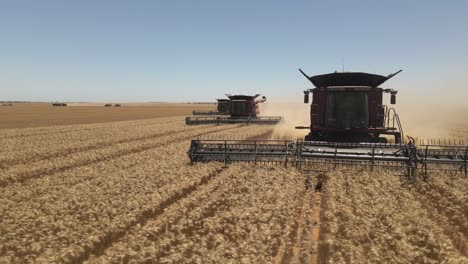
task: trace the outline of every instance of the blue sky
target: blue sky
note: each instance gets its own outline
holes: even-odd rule
[[[302,90],[311,86],[296,69],[300,67],[310,75],[342,70],[342,63],[346,71],[364,71],[386,75],[401,69],[405,70],[386,85],[399,90],[408,96],[419,96],[443,95],[445,99],[463,104],[460,93],[467,94],[468,46],[468,1],[104,1],[19,1],[0,1],[0,82],[1,100],[82,101],[209,101],[226,93],[261,93],[275,100],[301,99]]]

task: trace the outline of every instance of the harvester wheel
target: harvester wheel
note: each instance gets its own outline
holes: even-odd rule
[[[384,144],[388,143],[388,142],[387,138],[381,137],[379,137],[377,141],[379,143],[384,143]]]
[[[307,191],[308,191],[310,190],[312,186],[312,182],[309,176],[308,176],[305,181],[305,186]]]
[[[401,140],[401,134],[395,134],[395,143],[399,144],[402,143]]]
[[[311,132],[305,136],[305,141],[320,141],[324,140],[324,138],[320,132],[317,132],[313,131],[315,132]]]
[[[321,192],[322,188],[322,181],[318,181],[315,186],[315,192]]]

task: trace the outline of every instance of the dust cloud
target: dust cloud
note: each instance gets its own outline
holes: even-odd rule
[[[460,106],[462,105],[451,106],[448,104],[435,104],[413,103],[411,104],[402,104],[396,107],[397,112],[401,120],[405,136],[411,136],[417,139],[444,139],[455,138],[468,140],[468,106]]]
[[[468,139],[468,79],[465,72],[468,68],[468,64],[464,62],[456,67],[455,64],[448,66],[441,66],[437,74],[420,76],[416,79],[408,80],[395,88],[399,90],[396,108],[401,120],[405,134],[419,138],[430,138],[434,139],[443,138],[458,138],[465,139],[465,144]],[[388,103],[389,99],[384,97],[384,103]]]
[[[414,137],[417,141],[423,139],[444,139],[453,138],[462,139],[468,143],[468,105],[450,105],[449,103],[443,104],[442,103],[434,104],[418,102],[414,102],[410,100],[401,100],[394,107],[398,113],[403,129],[405,138],[407,136]],[[272,137],[274,139],[302,139],[310,131],[307,129],[295,129],[295,126],[310,126],[310,104],[304,104],[301,102],[265,102],[260,108],[260,116],[283,116],[282,121],[274,127]],[[384,105],[393,106],[389,104],[389,98],[384,98]]]
[[[384,88],[393,88],[398,90],[397,105],[390,105],[390,96],[386,94],[383,99],[383,104],[395,108],[400,118],[405,136],[411,136],[417,139],[443,139],[454,138],[463,139],[467,144],[468,140],[468,78],[465,73],[468,68],[468,64],[464,63],[458,67],[441,67],[435,75],[429,75],[417,76],[412,79],[407,79],[393,87],[384,85]],[[308,133],[308,129],[296,130],[294,126],[310,126],[310,104],[303,104],[299,89],[293,94],[285,94],[281,103],[281,99],[266,102],[260,106],[261,116],[283,116],[283,121],[274,128],[273,137],[278,138],[302,138]]]
[[[275,126],[273,130],[272,139],[289,139],[294,140],[299,139],[303,139],[305,135],[309,133],[309,129],[295,129],[296,126],[304,126],[309,127],[310,123],[310,104],[305,104],[301,102],[266,102],[260,106],[260,116],[281,116],[282,118],[281,122]]]

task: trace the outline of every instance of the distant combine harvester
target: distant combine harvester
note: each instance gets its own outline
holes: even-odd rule
[[[65,103],[52,103],[52,106],[67,106],[67,104]]]
[[[113,107],[111,106],[117,107],[121,107],[121,104],[113,104],[115,105],[111,104],[106,104],[103,106],[108,107]]]

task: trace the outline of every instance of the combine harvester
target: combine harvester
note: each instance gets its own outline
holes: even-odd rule
[[[364,166],[372,170],[376,167],[404,170],[404,176],[415,177],[419,168],[426,178],[429,170],[447,170],[461,172],[467,177],[468,160],[468,147],[461,142],[456,143],[451,141],[439,142],[422,142],[418,147],[411,136],[404,143],[404,135],[398,114],[394,109],[383,104],[383,93],[390,93],[390,104],[395,104],[397,91],[392,89],[385,89],[378,87],[402,71],[387,76],[358,72],[339,72],[309,77],[301,69],[300,71],[316,88],[304,90],[304,103],[309,103],[310,93],[313,95],[310,113],[311,125],[306,127],[295,127],[299,129],[309,129],[310,132],[303,141],[245,139],[247,140],[213,139],[207,140],[193,139],[188,153],[191,162],[221,161],[227,164],[231,162],[281,163],[285,166],[294,166],[304,171],[324,171],[318,168],[341,165],[355,165]]]
[[[193,115],[229,115],[229,111],[230,101],[229,99],[216,99],[217,101],[217,111],[193,111]]]
[[[261,95],[257,94],[253,96],[243,95],[235,95],[225,94],[229,99],[227,103],[228,113],[229,116],[199,117],[186,117],[186,124],[189,125],[214,124],[235,124],[239,123],[252,124],[262,124],[273,125],[278,123],[281,119],[281,117],[277,117],[259,116],[259,108],[258,104],[266,101],[266,97],[264,96],[259,100],[255,99]]]

